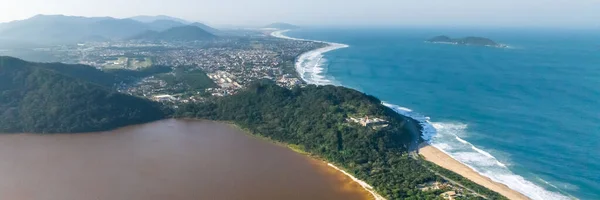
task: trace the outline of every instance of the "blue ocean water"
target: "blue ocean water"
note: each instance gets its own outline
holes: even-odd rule
[[[534,199],[563,199],[567,198],[600,199],[600,31],[564,30],[489,29],[399,29],[314,29],[296,30],[284,34],[291,37],[348,44],[349,47],[323,53],[315,52],[301,65],[311,65],[306,78],[347,86],[376,96],[387,103],[401,106],[430,117],[431,124],[438,130],[432,141],[433,145],[481,173]],[[476,36],[487,37],[511,47],[499,48],[425,43],[424,40],[437,35],[448,35],[453,37]]]

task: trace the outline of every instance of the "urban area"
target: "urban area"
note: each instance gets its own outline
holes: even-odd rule
[[[134,83],[122,84],[117,87],[120,92],[141,96],[160,102],[193,102],[200,101],[210,96],[224,96],[234,94],[252,82],[261,79],[268,79],[276,82],[281,86],[289,88],[304,84],[296,73],[294,65],[296,57],[305,52],[326,46],[326,44],[317,42],[281,39],[271,36],[269,31],[245,32],[244,36],[231,36],[212,40],[188,42],[152,42],[132,41],[110,42],[90,42],[67,46],[61,46],[36,50],[50,53],[61,62],[90,65],[103,70],[125,69],[132,70],[143,70],[156,66],[171,67],[171,71],[167,73],[157,74],[144,78]]]

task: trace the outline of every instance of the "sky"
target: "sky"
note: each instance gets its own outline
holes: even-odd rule
[[[412,26],[416,25],[429,26],[505,26],[568,27],[600,27],[600,0],[3,0],[0,7],[0,22],[25,19],[38,14],[57,14],[81,16],[107,16],[123,18],[139,15],[167,15],[214,25],[243,25],[258,26],[274,22],[286,22],[301,25],[337,25],[344,26],[353,25],[368,26],[403,25]]]

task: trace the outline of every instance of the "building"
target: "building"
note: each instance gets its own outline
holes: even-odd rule
[[[176,98],[170,95],[155,95],[157,96],[153,96],[152,98],[154,101],[163,102],[169,101],[173,101],[177,100]]]

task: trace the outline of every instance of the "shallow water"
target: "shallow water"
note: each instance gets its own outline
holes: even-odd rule
[[[0,135],[0,199],[32,200],[153,200],[242,199],[246,200],[283,199],[299,200],[310,199],[371,199],[370,194],[349,178],[323,163],[296,153],[286,148],[251,137],[231,126],[221,123],[206,121],[166,120],[148,124],[129,127],[109,132],[86,134],[37,135],[31,134]]]

